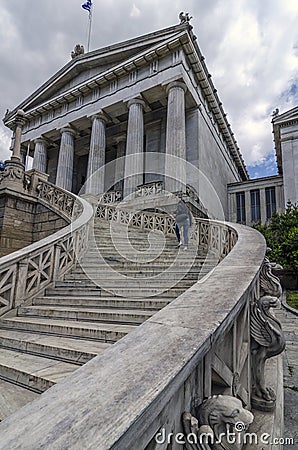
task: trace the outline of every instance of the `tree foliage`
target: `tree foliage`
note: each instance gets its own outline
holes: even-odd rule
[[[270,253],[270,260],[282,265],[284,269],[289,269],[293,271],[297,274],[298,272],[298,205],[294,204],[288,203],[284,213],[274,213],[268,225],[257,225],[256,227],[264,236],[268,245],[272,250]]]

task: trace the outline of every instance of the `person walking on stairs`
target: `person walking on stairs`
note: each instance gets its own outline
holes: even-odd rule
[[[192,224],[192,216],[190,210],[182,200],[180,200],[177,206],[176,215],[176,229],[175,227],[176,234],[178,241],[178,246],[179,248],[182,244],[181,237],[180,237],[182,233],[182,227],[183,229],[183,238],[184,250],[187,250],[188,246],[188,233],[189,229]]]

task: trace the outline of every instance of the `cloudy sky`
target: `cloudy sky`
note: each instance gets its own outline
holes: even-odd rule
[[[277,107],[281,113],[298,105],[298,0],[93,0],[94,8],[91,50],[159,29],[177,24],[179,11],[189,11],[193,17],[192,24],[208,68],[231,124],[251,177],[272,175],[276,173],[276,169],[272,138],[271,113]],[[0,0],[0,115],[2,119],[7,108],[12,109],[65,64],[69,61],[71,51],[76,43],[86,44],[87,34],[88,13],[81,8],[82,0]],[[0,123],[0,159],[9,158],[10,131]]]

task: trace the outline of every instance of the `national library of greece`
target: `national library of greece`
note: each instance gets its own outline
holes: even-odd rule
[[[0,449],[183,450],[233,450],[282,449],[260,440],[267,436],[279,443],[283,434],[283,353],[286,343],[283,327],[283,310],[277,308],[283,291],[278,276],[281,267],[272,265],[264,237],[251,225],[269,223],[273,213],[284,211],[288,202],[295,203],[298,198],[298,107],[282,113],[277,110],[272,114],[272,129],[279,175],[250,179],[236,139],[191,25],[189,14],[180,12],[180,24],[89,52],[77,43],[70,55],[69,62],[13,110],[7,110],[3,122],[12,131],[11,154],[0,176]],[[185,212],[182,226],[178,221],[179,206]],[[231,443],[230,433],[237,437]]]

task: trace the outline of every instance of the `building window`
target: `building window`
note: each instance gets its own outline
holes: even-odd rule
[[[266,202],[266,216],[267,220],[271,218],[274,212],[276,212],[276,199],[275,188],[273,187],[269,188],[266,188],[265,190]]]
[[[237,193],[236,194],[236,203],[237,219],[237,223],[240,223],[245,224],[246,222],[245,202],[245,193],[243,192],[239,192]]]
[[[251,221],[253,222],[257,222],[261,220],[260,203],[260,191],[258,190],[252,190],[251,192],[250,190],[251,208]]]

